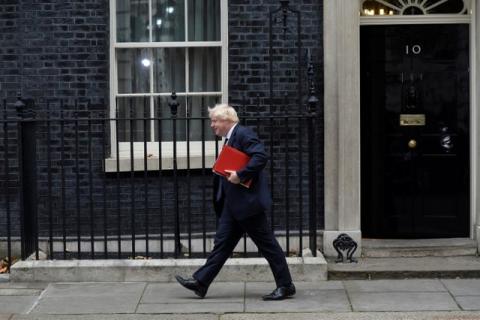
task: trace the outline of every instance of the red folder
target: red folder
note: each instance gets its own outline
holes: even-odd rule
[[[246,154],[234,148],[227,145],[224,145],[212,169],[214,173],[215,173],[228,178],[229,174],[225,170],[239,171],[245,167],[248,163],[250,161],[250,157]],[[239,183],[243,186],[249,188],[251,185],[252,179],[241,183]]]

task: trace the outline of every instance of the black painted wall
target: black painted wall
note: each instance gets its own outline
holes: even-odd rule
[[[55,99],[49,106],[50,114],[59,118],[62,109],[65,117],[74,117],[74,98],[79,99],[78,109],[80,117],[88,115],[87,110],[94,110],[94,116],[100,116],[107,109],[109,93],[109,14],[108,1],[100,0],[65,1],[55,0],[3,0],[0,9],[0,99],[7,99],[7,113],[10,117],[15,115],[13,104],[18,91],[23,97],[35,99],[38,118],[46,115],[47,99]],[[62,225],[66,227],[66,235],[75,237],[79,231],[82,236],[96,235],[136,234],[144,234],[147,226],[151,234],[170,233],[173,229],[174,196],[172,171],[139,173],[104,174],[102,167],[104,153],[109,154],[109,137],[104,151],[104,123],[100,121],[78,122],[79,140],[75,138],[75,120],[64,125],[64,183],[60,176],[61,149],[61,127],[59,122],[52,122],[49,129],[45,123],[39,124],[37,147],[39,218],[40,236],[48,237],[50,230],[49,221],[54,222],[51,231],[54,236],[63,236]],[[297,25],[293,15],[289,15],[285,37],[281,28],[281,14],[277,15],[274,34],[273,90],[270,94],[268,12],[279,7],[279,0],[230,0],[229,5],[229,101],[235,105],[247,105],[241,110],[250,115],[288,112],[293,113],[303,109],[307,92],[306,61],[306,49],[310,49],[315,69],[317,96],[322,102],[322,4],[320,0],[304,0],[292,2],[292,7],[301,12],[301,75],[297,70]],[[212,181],[209,171],[193,170],[189,172],[182,170],[179,174],[180,219],[182,231],[202,232],[215,230],[215,218],[211,207]],[[295,130],[296,122],[292,120],[285,132],[276,132],[275,140],[303,138],[302,148],[315,148],[318,160],[318,227],[323,228],[323,107],[319,104],[317,113],[316,136],[311,145],[307,145],[306,129],[301,134]],[[8,157],[9,166],[8,185],[13,235],[19,235],[19,216],[17,142],[16,126],[12,123],[8,125],[9,148]],[[287,176],[298,173],[283,170],[274,181],[275,219],[274,223],[277,230],[285,229],[284,193],[298,195],[298,184],[292,184],[288,190],[276,184]],[[6,234],[6,190],[4,129],[0,128],[0,176],[2,180],[0,202],[0,237]],[[267,125],[255,126],[261,138],[268,140],[271,132]],[[285,167],[284,149],[279,148],[276,168],[280,171]],[[302,185],[305,195],[300,196],[306,208],[307,180]],[[302,80],[301,97],[299,101],[297,85],[300,74]],[[293,154],[298,151],[299,145],[291,144],[288,151]],[[293,156],[288,159],[293,168],[299,161]],[[295,211],[299,197],[291,203],[290,211]],[[50,147],[46,146],[48,131],[50,130]],[[50,169],[52,189],[48,189]],[[85,99],[91,100],[93,104],[84,103]],[[148,196],[145,192],[145,180],[147,184]]]

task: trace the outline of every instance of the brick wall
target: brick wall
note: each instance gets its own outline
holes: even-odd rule
[[[0,99],[7,99],[7,114],[11,117],[16,115],[13,104],[19,91],[23,97],[34,99],[37,105],[36,110],[45,109],[45,100],[54,98],[63,99],[86,98],[99,101],[108,97],[108,2],[95,0],[68,1],[50,0],[4,0],[0,6]],[[16,124],[8,124],[9,149],[9,197],[11,213],[12,235],[18,235],[20,222],[19,211],[19,187]],[[0,129],[0,143],[2,190],[5,190],[4,131],[3,125]],[[6,202],[2,193],[0,211],[0,237],[6,234],[5,210]],[[45,158],[46,147],[39,144],[38,150],[39,168],[40,178],[44,170],[41,160]],[[43,225],[43,212],[39,209],[39,224]],[[39,128],[39,137],[41,137],[43,128]],[[41,195],[43,185],[38,189]]]
[[[307,49],[310,53],[315,71],[316,96],[322,101],[323,81],[323,14],[322,1],[308,0],[290,1],[290,8],[300,13],[300,31],[298,27],[297,15],[287,10],[286,29],[285,34],[283,28],[284,24],[283,11],[281,10],[272,15],[273,30],[272,39],[273,52],[270,52],[269,19],[269,12],[280,8],[280,0],[234,0],[229,2],[229,102],[238,105],[247,104],[246,114],[252,115],[261,114],[282,113],[287,114],[305,110],[305,100],[307,96]],[[315,148],[317,159],[318,196],[317,203],[319,209],[318,224],[319,228],[323,228],[323,106],[321,101],[317,108],[316,136],[309,145],[305,123],[301,124],[305,130],[301,133],[296,130],[298,124],[293,120],[276,124],[278,128],[271,132],[268,122],[256,128],[260,136],[267,144],[272,134],[275,141],[285,141],[287,136],[290,141],[289,151],[294,155],[285,160],[285,153],[281,150],[272,154],[279,164],[275,169],[277,179],[272,182],[275,187],[273,193],[278,225],[285,225],[285,199],[287,194],[298,194],[299,185],[293,182],[285,189],[283,181],[298,176],[299,172],[292,172],[293,168],[298,168],[298,148],[308,149]],[[298,208],[298,203],[294,200],[288,204],[293,212]],[[301,96],[299,104],[299,82],[301,82]],[[307,167],[306,158],[303,157],[303,168]],[[299,39],[301,44],[300,55],[298,51]],[[273,55],[272,64],[270,69],[270,55]],[[301,68],[299,73],[298,65],[299,55]],[[308,187],[303,186],[302,192],[306,192]],[[272,91],[270,91],[270,79],[272,79]],[[284,166],[287,160],[290,168]]]
[[[229,90],[230,100],[234,103],[240,103],[245,96],[247,99],[247,103],[254,104],[254,99],[259,96],[264,104],[269,104],[266,98],[270,96],[269,87],[269,12],[279,8],[279,1],[273,0],[253,1],[235,0],[229,2]],[[281,11],[273,15],[273,53],[274,57],[273,68],[273,98],[281,98],[282,102],[287,91],[289,103],[296,99],[296,84],[298,79],[297,70],[297,49],[298,39],[297,16],[289,10],[286,21],[287,31],[283,34],[283,15]],[[303,0],[299,1],[290,1],[291,8],[300,12],[301,22],[300,37],[302,49],[301,54],[302,78],[305,91],[306,71],[306,50],[310,49],[319,77],[321,73],[322,57],[322,10],[321,1]],[[320,76],[317,80],[317,89],[322,87]]]
[[[19,19],[17,23],[19,43],[23,50],[22,87],[23,96],[59,98],[84,97],[91,99],[108,98],[108,72],[109,68],[108,55],[108,2],[95,0],[75,1],[57,1],[21,0]]]
[[[19,13],[18,12],[18,1],[12,0],[5,0],[0,7],[0,44],[0,97],[4,98],[8,96],[15,95],[19,85],[19,66],[20,68],[18,57],[20,55],[21,49],[19,45],[18,34]]]
[[[50,104],[50,111],[58,117],[61,108],[67,117],[75,116],[72,98],[91,99],[95,104],[79,103],[78,108],[82,117],[89,107],[98,117],[108,104],[109,54],[108,50],[109,22],[108,0],[63,1],[57,0],[29,0],[11,1],[5,0],[0,7],[0,20],[2,45],[0,49],[0,98],[9,98],[9,113],[13,114],[12,104],[19,88],[24,96],[34,98],[40,115],[46,115],[46,98],[55,98],[57,102]],[[66,158],[64,193],[58,164],[63,151],[60,143],[61,125],[53,122],[50,128],[50,147],[47,146],[48,127],[43,123],[38,129],[39,224],[42,236],[48,236],[50,230],[48,222],[53,221],[52,233],[56,236],[62,236],[62,224],[66,226],[67,235],[76,237],[78,231],[76,224],[80,221],[80,233],[88,237],[92,229],[96,235],[114,235],[120,230],[121,234],[144,233],[147,225],[151,233],[172,232],[174,219],[173,172],[163,172],[163,188],[159,183],[158,172],[128,174],[104,174],[102,167],[103,151],[102,122],[92,122],[92,134],[87,134],[88,122],[81,122],[78,129],[81,133],[77,156],[75,134],[75,122],[69,121],[65,126],[63,150]],[[270,110],[269,69],[268,12],[280,6],[278,0],[230,0],[229,5],[229,99],[234,105],[245,104],[244,113],[251,115],[302,109],[303,103],[299,107],[297,80],[302,77],[302,102],[306,92],[306,49],[310,49],[315,65],[317,90],[322,88],[322,1],[306,0],[292,2],[293,8],[301,11],[302,73],[297,72],[297,25],[291,14],[288,19],[289,30],[284,39],[281,35],[281,15],[277,16],[274,55],[274,84],[273,88],[274,108]],[[285,159],[285,148],[275,144],[278,175],[274,181],[275,228],[285,228],[285,211],[294,212],[300,204],[307,208],[306,182],[293,182],[285,189],[280,182],[290,176],[306,175],[306,152],[301,161],[304,165],[301,174],[297,169],[299,162],[298,151],[316,147],[318,160],[319,227],[323,227],[322,185],[323,151],[322,106],[319,106],[315,143],[308,144],[307,130],[298,133],[296,120],[274,124],[286,131],[275,130],[275,140],[289,139],[293,142],[288,147],[291,157]],[[209,174],[205,179],[200,170],[180,171],[179,178],[180,189],[179,196],[180,217],[182,232],[191,228],[195,232],[211,231],[215,229],[215,217],[211,207],[212,180]],[[18,233],[18,182],[14,177],[9,179],[15,233]],[[267,144],[272,128],[267,123],[254,127]],[[0,236],[5,235],[5,199],[0,197]],[[46,187],[49,183],[48,154],[54,173],[51,192]],[[285,194],[300,196],[290,203],[290,209],[285,210]],[[10,175],[15,176],[18,170],[13,156]],[[145,210],[145,181],[147,185],[149,210]],[[0,141],[0,158],[4,156],[4,144]],[[92,152],[92,176],[90,170],[89,148]],[[3,159],[0,159],[0,176],[3,174]],[[132,193],[135,200],[135,210],[132,212]],[[57,99],[66,99],[62,108]],[[0,129],[1,141],[5,132]],[[304,194],[299,194],[300,183]],[[292,220],[292,226],[301,222]],[[186,217],[189,210],[193,218]],[[316,94],[321,101],[321,91]],[[16,142],[12,133],[12,145]],[[202,206],[204,196],[206,207]],[[190,174],[190,187],[187,178]]]

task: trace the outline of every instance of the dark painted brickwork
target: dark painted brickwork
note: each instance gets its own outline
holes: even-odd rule
[[[51,0],[3,0],[0,7],[0,99],[8,99],[8,116],[16,115],[12,104],[17,92],[21,92],[23,97],[32,98],[45,109],[45,99],[59,98],[68,99],[85,97],[93,100],[104,99],[108,96],[108,1],[88,0],[69,1]],[[9,149],[9,196],[11,212],[12,234],[18,236],[19,230],[18,172],[16,127],[12,122],[8,125]],[[0,235],[5,235],[6,231],[5,174],[5,144],[4,140],[5,130],[3,124],[0,130],[1,141],[0,145],[2,184]],[[44,157],[45,147],[39,144],[39,158]]]
[[[10,117],[16,114],[13,106],[17,92],[21,92],[23,97],[33,98],[37,104],[36,111],[46,108],[45,100],[57,98],[61,99],[86,98],[96,101],[108,98],[108,21],[108,1],[88,0],[67,1],[53,0],[2,0],[0,7],[0,99],[7,99],[8,103],[7,113]],[[16,126],[11,122],[8,127],[9,145],[9,195],[12,217],[12,235],[19,235],[18,172]],[[5,131],[3,124],[0,128],[0,159],[2,182],[2,193],[0,211],[0,236],[6,234],[5,206],[5,145],[4,139]],[[39,139],[38,155],[39,159],[46,158],[45,147]],[[44,181],[40,181],[39,193],[43,191]],[[40,226],[44,223],[42,210],[40,213]],[[39,174],[44,170],[40,161]],[[72,137],[66,137],[66,141],[72,141]],[[0,118],[3,118],[3,105]],[[55,146],[58,150],[58,138]],[[99,149],[98,144],[95,149]]]
[[[108,103],[109,56],[108,49],[108,0],[61,1],[57,0],[28,0],[12,1],[4,0],[0,8],[1,41],[0,52],[0,98],[9,98],[9,114],[14,115],[15,94],[20,89],[24,97],[35,98],[38,118],[46,116],[46,99],[55,98],[49,109],[56,118],[63,109],[65,117],[75,117],[73,98],[80,98],[78,117],[87,117],[86,109],[94,110],[93,116],[101,116]],[[62,227],[65,224],[66,235],[76,237],[78,232],[83,236],[102,235],[145,233],[147,225],[151,234],[167,233],[173,230],[175,197],[172,172],[163,172],[161,182],[158,172],[140,173],[105,174],[102,169],[103,149],[103,122],[70,121],[64,122],[64,183],[60,164],[62,155],[61,124],[57,121],[50,124],[50,147],[47,146],[48,128],[44,121],[38,125],[38,207],[40,235],[46,238],[50,233],[49,220],[53,223],[51,231],[54,236],[63,236]],[[229,5],[229,99],[234,105],[246,104],[242,111],[249,115],[294,112],[304,109],[303,102],[299,107],[297,80],[302,77],[303,84],[301,91],[302,101],[306,96],[306,48],[310,49],[316,69],[317,97],[322,101],[322,27],[322,14],[321,1],[305,0],[291,2],[294,8],[301,11],[302,73],[297,72],[297,28],[292,15],[287,18],[289,29],[284,39],[278,18],[275,29],[273,107],[270,107],[269,74],[268,11],[279,6],[279,1],[267,0],[230,0]],[[323,227],[322,177],[323,165],[323,147],[322,106],[318,105],[317,136],[309,143],[306,122],[300,123],[294,118],[283,121],[257,123],[249,121],[265,142],[275,162],[274,172],[267,166],[267,173],[274,173],[274,224],[276,229],[284,229],[288,223],[293,229],[301,223],[306,227],[308,217],[304,214],[301,221],[297,209],[302,206],[305,213],[308,207],[307,150],[316,147],[318,162],[318,226]],[[200,170],[184,171],[179,172],[179,201],[181,230],[199,232],[215,230],[215,217],[211,206],[212,190],[212,179],[207,169],[205,177]],[[9,127],[9,185],[13,232],[18,235],[19,226],[18,205],[18,162],[15,156],[17,145],[15,127],[13,123]],[[0,236],[5,236],[5,195],[0,197]],[[4,181],[4,131],[0,127],[0,175]],[[285,218],[286,212],[296,216],[290,221]],[[76,124],[79,132],[78,149],[75,132]],[[94,103],[88,107],[84,99],[91,99]],[[145,190],[148,190],[148,200],[145,206]],[[67,101],[62,108],[59,99]],[[292,181],[285,187],[284,180]],[[293,200],[286,202],[287,195]],[[189,186],[187,176],[191,177]]]
[[[0,97],[3,98],[16,93],[20,82],[19,77],[19,63],[18,59],[21,49],[19,45],[18,34],[19,15],[18,12],[18,1],[14,0],[4,0],[0,6],[0,87]]]
[[[229,5],[229,102],[238,105],[247,104],[246,112],[251,115],[277,113],[292,113],[305,110],[305,101],[307,94],[307,50],[310,51],[316,74],[315,83],[318,97],[320,102],[317,111],[316,136],[311,145],[306,145],[306,125],[303,132],[298,132],[298,125],[293,118],[288,122],[277,123],[273,135],[275,141],[285,141],[286,137],[295,143],[290,142],[289,151],[298,153],[299,146],[306,148],[315,148],[318,160],[318,189],[319,227],[323,229],[323,107],[322,103],[323,73],[323,14],[322,1],[308,0],[290,1],[291,8],[300,12],[301,74],[298,73],[298,31],[297,16],[288,10],[286,21],[287,31],[283,32],[283,11],[278,12],[272,16],[273,20],[272,52],[270,52],[269,21],[269,12],[280,7],[278,0],[230,0]],[[292,172],[292,168],[298,167],[298,154],[285,158],[285,150],[276,148],[272,155],[280,167],[275,167],[274,196],[279,226],[286,222],[281,212],[285,212],[285,194],[298,194],[298,184],[293,183],[285,190],[282,180],[298,176],[298,172]],[[268,143],[272,133],[267,122],[257,128],[260,136]],[[300,104],[298,96],[298,81],[302,82]],[[289,204],[294,212],[299,205],[295,202]],[[270,53],[273,57],[272,72],[270,77]],[[286,169],[288,173],[284,173],[286,161],[290,167]],[[272,91],[270,93],[270,78],[273,82]]]
[[[261,104],[270,104],[266,100],[269,96],[269,11],[279,8],[279,1],[273,0],[234,0],[229,2],[229,95],[232,103],[239,103],[245,96],[252,105],[258,95],[261,99]],[[282,10],[273,16],[273,54],[274,58],[273,67],[273,98],[280,99],[278,103],[283,103],[284,94],[288,93],[288,104],[292,104],[297,95],[297,54],[298,32],[296,16],[289,11],[286,19],[287,31],[283,34],[283,19]],[[291,5],[294,10],[300,11],[301,19],[300,39],[303,48],[301,53],[303,73],[302,78],[304,85],[302,91],[306,89],[306,50],[310,49],[318,75],[321,76],[322,54],[323,49],[322,42],[322,12],[321,1],[307,0],[290,1]],[[322,84],[318,77],[317,88],[321,88]]]
[[[108,2],[95,0],[67,1],[51,0],[47,1],[35,0],[22,0],[20,7],[19,35],[20,43],[23,47],[22,89],[24,96],[39,97],[56,97],[60,98],[85,97],[92,99],[108,97]]]

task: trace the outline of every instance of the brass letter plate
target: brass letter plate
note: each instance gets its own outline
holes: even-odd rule
[[[425,114],[400,114],[400,126],[425,126],[426,120]]]

